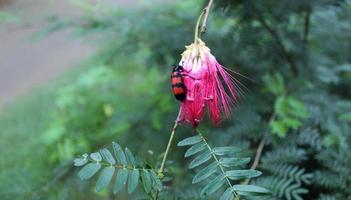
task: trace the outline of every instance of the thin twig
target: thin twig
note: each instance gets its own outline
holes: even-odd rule
[[[164,169],[165,163],[170,149],[174,136],[180,120],[181,113],[181,109],[180,109],[174,125],[172,129],[172,130],[167,146],[161,165],[158,171],[158,174],[162,174]]]
[[[201,28],[200,34],[202,34],[206,32],[207,26],[208,16],[210,12],[211,7],[213,3],[213,0],[209,0],[208,4],[207,5],[204,9],[204,15]]]
[[[266,137],[264,137],[260,142],[256,152],[255,158],[253,163],[250,169],[252,170],[256,169],[259,163],[262,153],[265,143]],[[250,178],[247,178],[242,184],[246,185],[249,184],[250,180]]]
[[[311,9],[309,8],[307,8],[306,13],[304,17],[304,27],[303,40],[304,46],[306,46],[308,42],[308,38],[309,30],[310,21]]]
[[[311,8],[307,8],[304,17],[304,22],[303,39],[303,54],[304,56],[303,63],[306,68],[308,64],[308,38],[310,26],[310,20],[311,12]]]
[[[249,4],[253,10],[253,13],[254,15],[264,28],[269,32],[276,42],[284,57],[288,63],[289,63],[292,74],[292,75],[296,77],[298,74],[298,69],[296,64],[292,56],[287,50],[278,34],[274,31],[272,27],[270,27],[264,19],[264,18],[260,13],[260,12],[253,4],[250,0],[248,0],[247,3],[249,3]]]
[[[163,172],[167,158],[175,133],[177,128],[179,124],[181,113],[181,107],[178,114],[178,115],[176,119],[170,135],[170,137],[162,160],[161,165],[158,171],[158,176],[161,178],[163,178]],[[158,198],[159,191],[157,191],[152,195],[152,199],[157,200]]]
[[[197,20],[196,26],[195,26],[194,41],[195,44],[198,43],[198,40],[200,36],[199,31],[199,29],[200,23],[202,19],[205,12],[205,10],[204,8]]]
[[[255,158],[253,164],[252,164],[250,169],[252,170],[256,169],[258,165],[261,158],[262,154],[266,139],[266,134],[261,140],[257,149],[256,152]],[[273,122],[276,116],[276,115],[277,114],[273,113],[270,118],[268,122],[270,125]],[[246,179],[243,183],[244,184],[249,184],[250,180],[250,178]]]
[[[209,15],[211,7],[213,3],[213,0],[209,0],[208,4],[207,5],[202,11],[199,17],[198,18],[195,29],[194,43],[197,43],[199,38],[201,37],[201,34],[205,33],[207,28],[208,15]],[[201,28],[200,26],[201,20],[202,22]]]
[[[260,142],[258,147],[256,153],[255,159],[250,169],[256,169],[259,163],[262,153],[265,143],[266,138],[264,137]]]

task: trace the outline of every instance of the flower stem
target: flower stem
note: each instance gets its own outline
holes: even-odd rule
[[[172,129],[172,130],[167,146],[166,151],[165,151],[161,165],[158,171],[158,174],[161,175],[162,175],[164,168],[167,157],[173,140],[174,136],[180,120],[181,110],[182,109],[180,109],[174,125]]]
[[[172,143],[174,136],[180,120],[181,113],[181,109],[180,109],[177,117],[175,121],[175,123],[172,129],[172,131],[167,145],[166,150],[163,157],[160,168],[159,168],[158,172],[158,176],[161,178],[163,178],[163,172],[166,160]],[[157,191],[151,195],[153,200],[157,200],[158,198],[159,191]]]
[[[205,12],[205,9],[203,9],[203,10],[198,18],[195,29],[194,40],[195,45],[198,41],[199,37],[199,28],[201,20]]]
[[[200,38],[201,34],[206,32],[207,26],[208,17],[211,7],[213,3],[213,0],[209,0],[208,4],[207,5],[202,11],[199,17],[198,18],[195,29],[194,42],[195,44],[198,43],[198,39]],[[202,20],[201,30],[199,33],[200,27],[200,23]]]
[[[211,7],[213,3],[213,0],[209,0],[208,5],[205,7],[204,12],[205,12],[202,23],[200,35],[202,33],[205,33],[207,28],[207,25],[208,17]]]

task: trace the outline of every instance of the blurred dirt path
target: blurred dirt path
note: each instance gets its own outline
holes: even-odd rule
[[[0,12],[4,11],[13,15],[19,18],[18,24],[0,24],[0,108],[6,106],[17,97],[25,93],[34,87],[40,85],[53,78],[58,76],[67,68],[73,67],[83,59],[87,57],[94,52],[94,48],[84,43],[84,41],[72,38],[67,31],[54,32],[47,37],[37,41],[31,39],[34,33],[43,28],[44,20],[46,16],[57,15],[62,18],[74,15],[80,15],[77,9],[67,2],[70,0],[0,0]],[[122,6],[126,6],[132,2],[137,2],[134,0],[112,0]],[[111,0],[104,0],[105,1],[113,1]]]

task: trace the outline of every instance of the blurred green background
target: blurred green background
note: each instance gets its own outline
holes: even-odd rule
[[[171,93],[169,79],[172,64],[177,63],[185,46],[192,42],[195,22],[206,1],[145,1],[128,5],[91,2],[72,0],[76,14],[66,16],[47,13],[46,22],[34,31],[30,39],[36,41],[44,40],[56,31],[69,30],[68,40],[80,40],[93,47],[95,51],[73,68],[20,96],[3,106],[0,115],[0,191],[1,199],[127,199],[127,197],[115,197],[108,189],[98,193],[94,192],[93,182],[80,181],[76,176],[77,171],[72,164],[73,157],[111,145],[111,141],[117,141],[151,163],[156,163],[158,156],[164,151],[179,105]],[[272,193],[267,199],[345,200],[351,198],[351,146],[351,0],[301,0],[293,1],[224,0],[216,2],[210,15],[208,29],[203,39],[221,64],[250,78],[249,79],[236,75],[237,79],[245,85],[244,94],[231,120],[224,120],[221,127],[215,127],[205,119],[201,127],[212,144],[219,145],[238,145],[253,157],[261,140],[265,137],[265,145],[258,169],[264,174],[253,183],[271,189]],[[198,199],[198,187],[191,185],[192,172],[187,169],[188,160],[183,158],[184,149],[173,146],[167,166],[168,174],[174,178],[169,184],[169,199]],[[5,9],[0,11],[0,25],[21,23],[21,18]],[[176,134],[176,141],[193,134],[189,126],[183,125]],[[128,199],[138,199],[136,194]],[[16,58],[21,60],[22,54]]]

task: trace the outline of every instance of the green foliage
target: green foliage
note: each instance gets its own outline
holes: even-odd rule
[[[106,148],[102,149],[98,152],[92,153],[88,156],[88,154],[84,154],[82,157],[74,159],[74,165],[82,168],[77,175],[83,180],[88,180],[96,174],[102,169],[96,184],[95,189],[98,192],[109,186],[110,183],[115,175],[115,182],[113,188],[113,192],[116,194],[126,187],[129,194],[133,193],[137,188],[138,185],[141,181],[144,191],[151,196],[151,191],[159,191],[162,187],[162,183],[154,170],[150,168],[142,161],[138,158],[134,156],[132,152],[127,148],[125,148],[124,152],[118,143],[113,142],[112,144],[114,155]]]
[[[4,11],[0,11],[0,25],[2,24],[6,24],[9,23],[15,24],[19,22],[19,18],[16,16],[10,13]]]
[[[235,156],[241,151],[238,147],[230,146],[218,147],[212,148],[208,143],[202,134],[199,133],[198,135],[187,138],[179,142],[177,146],[190,146],[186,152],[184,157],[194,156],[194,158],[189,165],[189,169],[194,169],[198,169],[195,175],[192,181],[193,184],[199,183],[207,180],[205,186],[201,189],[200,195],[202,198],[206,198],[222,188],[226,188],[219,195],[221,200],[229,200],[235,197],[238,198],[240,194],[243,196],[255,194],[262,194],[269,193],[269,191],[261,187],[252,185],[245,185],[233,184],[232,181],[237,181],[257,177],[263,174],[259,171],[250,169],[248,170],[236,169],[245,165],[250,162],[250,158],[246,157],[241,157]],[[200,165],[204,168],[199,169]]]
[[[277,97],[274,104],[274,111],[275,115],[270,121],[271,132],[281,137],[285,137],[286,133],[288,132],[289,128],[296,129],[300,128],[302,124],[304,119],[308,117],[308,114],[304,105],[301,101],[291,96],[286,95],[286,90],[283,78],[281,74],[276,73],[272,76],[266,75],[263,79],[266,85],[267,90],[271,93]]]
[[[263,174],[252,180],[251,184],[267,188],[271,192],[265,197],[261,196],[255,199],[280,200],[295,199],[318,200],[351,199],[350,167],[351,163],[350,150],[351,76],[350,72],[351,32],[351,4],[349,0],[340,1],[332,0],[297,1],[285,0],[275,1],[231,0],[227,1],[214,1],[214,7],[209,16],[208,30],[203,39],[221,64],[250,78],[252,82],[233,75],[249,89],[236,107],[232,120],[223,120],[222,127],[212,128],[205,118],[200,127],[210,133],[205,138],[215,146],[234,146],[242,150],[231,157],[218,154],[226,149],[215,149],[226,170],[243,170],[234,165],[246,166],[262,141],[264,141],[261,159],[256,169]],[[4,199],[109,199],[113,191],[118,192],[121,199],[127,198],[121,190],[128,184],[130,170],[115,170],[114,175],[122,177],[109,182],[113,187],[118,179],[118,188],[96,193],[91,190],[89,183],[78,181],[70,162],[75,156],[94,151],[115,139],[134,150],[152,166],[157,166],[168,139],[169,128],[173,122],[178,105],[171,95],[169,83],[170,64],[177,63],[179,55],[192,40],[195,20],[203,5],[196,1],[173,1],[159,7],[155,4],[121,10],[112,6],[78,6],[84,14],[62,19],[53,17],[48,20],[50,24],[44,35],[55,30],[70,28],[75,37],[86,38],[100,49],[95,56],[63,82],[26,104],[13,104],[14,109],[4,111],[0,123],[2,129],[0,150],[4,153],[1,159],[0,193]],[[206,145],[200,142],[193,145],[185,152],[172,148],[166,167],[160,199],[200,199],[201,190],[211,181],[215,180],[212,190],[222,184],[216,165],[208,154],[201,155],[206,151]],[[153,190],[158,175],[152,173],[150,178],[139,169],[139,181],[146,191]],[[94,176],[104,187],[112,170],[102,166]],[[221,186],[209,199],[228,198],[232,198],[232,192]],[[189,177],[183,155],[198,158],[193,164],[194,177]],[[176,140],[190,132],[187,126],[177,129]],[[129,163],[131,158],[112,155],[117,163]],[[137,188],[129,199],[145,197]],[[91,163],[82,159],[75,162],[85,166]],[[106,165],[112,165],[103,160]],[[214,174],[208,173],[217,170]]]

